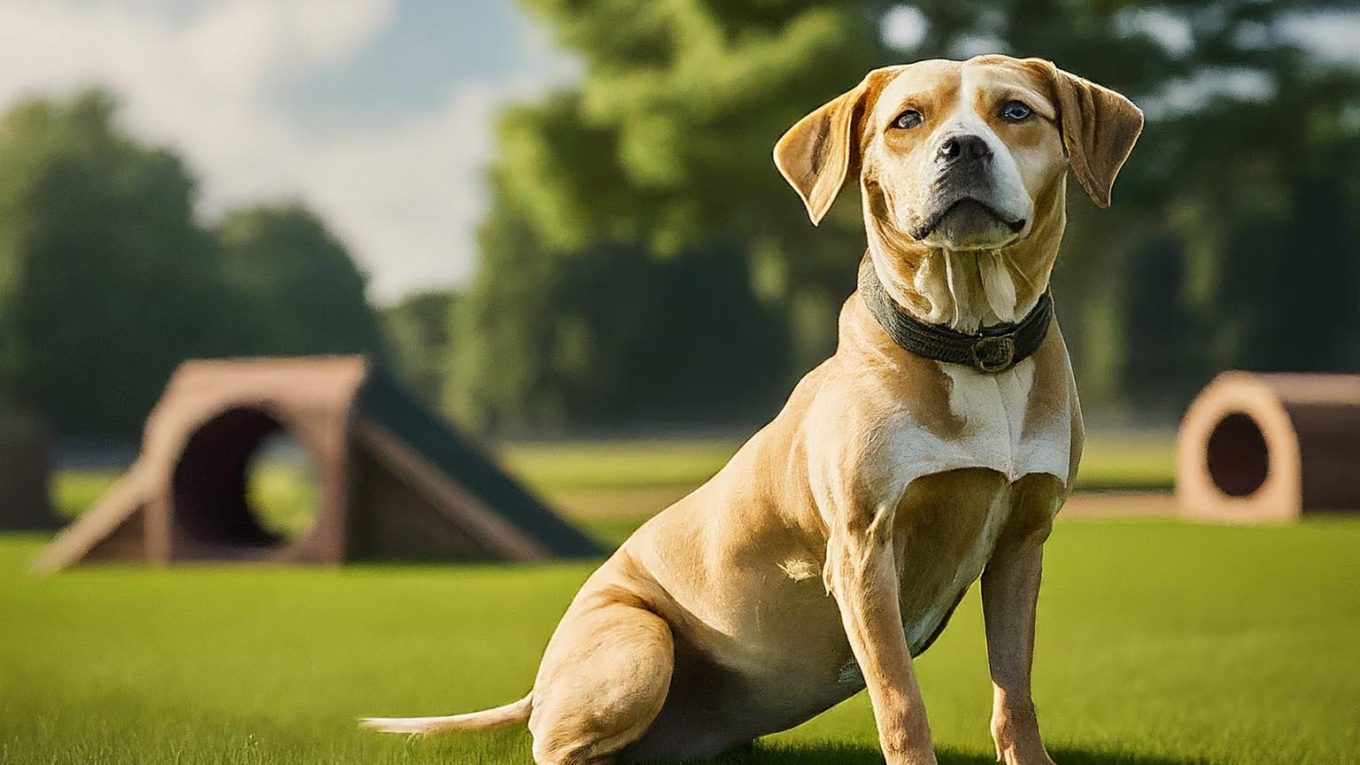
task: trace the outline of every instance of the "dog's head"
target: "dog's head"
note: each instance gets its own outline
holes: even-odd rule
[[[781,138],[774,151],[777,167],[802,198],[813,223],[819,223],[852,172],[859,178],[869,236],[896,249],[926,248],[951,252],[1012,249],[1032,236],[1060,235],[1062,214],[1064,171],[1070,167],[1081,187],[1100,207],[1108,206],[1114,179],[1142,128],[1142,113],[1124,96],[1067,73],[1044,60],[985,55],[965,62],[934,60],[872,71],[858,86],[804,117]]]

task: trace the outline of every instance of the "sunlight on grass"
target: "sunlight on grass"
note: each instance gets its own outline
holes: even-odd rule
[[[554,506],[578,521],[600,540],[616,545],[641,521],[673,503],[717,472],[741,444],[737,441],[712,439],[531,443],[505,444],[494,450],[510,470]],[[1092,435],[1088,440],[1077,487],[1085,489],[1165,489],[1171,486],[1174,469],[1173,436],[1165,431]],[[251,474],[250,500],[263,527],[286,538],[307,528],[315,514],[318,493],[306,462],[294,454],[286,458],[267,459]],[[58,472],[54,487],[55,504],[63,517],[72,518],[89,508],[118,476],[117,470],[68,470]]]
[[[520,729],[493,734],[437,736],[415,742],[353,730],[356,715],[443,713],[479,708],[517,697],[530,686],[541,648],[562,610],[594,564],[410,566],[284,568],[92,566],[48,578],[32,578],[23,568],[42,543],[38,536],[0,535],[0,732],[0,762],[121,765],[262,765],[266,763],[526,763],[529,737]],[[1285,528],[1229,528],[1164,521],[1062,521],[1049,545],[1038,629],[1036,697],[1051,745],[1063,765],[1332,765],[1354,761],[1360,740],[1353,718],[1360,697],[1360,575],[1353,552],[1360,547],[1360,521],[1328,519]],[[935,647],[917,663],[943,765],[980,765],[990,761],[987,725],[990,695],[978,602],[973,593]],[[763,742],[755,754],[725,759],[731,763],[879,763],[869,706],[862,693],[803,726]]]
[[[505,444],[498,451],[508,468],[541,491],[566,491],[584,489],[619,489],[658,486],[696,487],[719,470],[741,444],[739,440],[685,439],[661,441],[570,442]],[[1159,489],[1171,487],[1174,475],[1174,434],[1167,430],[1089,434],[1077,483],[1079,488]]]
[[[257,519],[266,531],[284,537],[291,537],[310,527],[316,512],[318,496],[314,478],[310,467],[292,459],[268,462],[252,470],[247,485],[248,501]],[[59,470],[53,483],[53,503],[61,518],[74,518],[92,507],[120,475],[120,470]]]

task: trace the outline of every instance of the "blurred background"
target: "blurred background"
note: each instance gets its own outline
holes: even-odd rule
[[[186,357],[361,352],[386,360],[428,401],[468,428],[514,438],[693,433],[743,434],[772,414],[800,375],[833,351],[836,310],[850,291],[864,242],[853,192],[816,231],[769,161],[773,141],[798,118],[886,63],[993,52],[1040,56],[1128,95],[1147,112],[1148,126],[1105,212],[1076,197],[1054,289],[1089,417],[1096,427],[1168,428],[1218,369],[1360,371],[1360,15],[1348,2],[1241,2],[1142,4],[1118,2],[681,2],[427,1],[58,0],[0,3],[0,383],[6,406],[42,420],[63,444],[131,442],[174,365]]]

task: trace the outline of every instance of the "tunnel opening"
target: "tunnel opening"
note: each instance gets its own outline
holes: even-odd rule
[[[1242,412],[1234,412],[1227,415],[1214,426],[1207,443],[1207,467],[1210,478],[1220,491],[1231,497],[1246,497],[1256,492],[1267,480],[1269,468],[1269,452],[1265,436],[1253,418]]]
[[[179,529],[198,544],[227,547],[270,548],[282,546],[311,528],[316,515],[316,494],[310,457],[277,418],[257,408],[239,407],[222,412],[196,430],[184,448],[173,474],[174,521]],[[305,465],[308,469],[288,469],[287,465]]]
[[[315,465],[308,450],[286,430],[279,430],[267,436],[256,449],[247,470],[246,483],[247,506],[261,527],[275,537],[290,540],[298,538],[314,527],[319,507],[319,495]]]

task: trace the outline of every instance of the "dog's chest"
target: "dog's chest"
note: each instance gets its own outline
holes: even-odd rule
[[[1058,503],[1021,501],[1034,495],[1033,486],[1041,484],[1056,498],[1069,479],[1074,399],[1064,378],[1057,389],[1035,390],[1035,365],[1027,363],[1000,375],[984,375],[961,369],[946,369],[951,378],[949,404],[955,428],[933,428],[911,420],[899,424],[891,438],[894,456],[893,481],[900,491],[895,524],[902,550],[901,610],[910,648],[915,654],[928,646],[970,584],[980,576],[1005,526],[1016,512],[1053,513]]]
[[[924,650],[936,636],[969,586],[980,576],[1012,514],[1017,512],[1017,485],[993,470],[975,468],[923,476],[910,486],[898,507],[895,528],[900,556],[900,610],[909,647],[914,656]]]
[[[956,365],[941,365],[942,372],[948,377],[947,398],[933,404],[948,407],[948,418],[923,418],[906,411],[886,426],[892,490],[904,491],[913,480],[936,473],[971,468],[994,470],[1013,482],[1028,474],[1041,473],[1053,475],[1066,484],[1069,478],[1072,437],[1072,411],[1076,405],[1069,369],[1058,375],[1050,373],[1040,379],[1032,358],[1001,374],[984,374]]]

